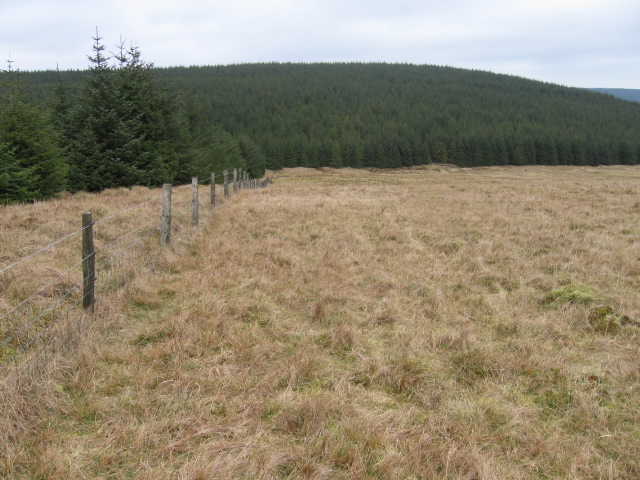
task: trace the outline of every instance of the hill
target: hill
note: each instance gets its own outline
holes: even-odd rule
[[[615,97],[634,102],[640,102],[640,89],[630,89],[608,88],[596,88],[591,90],[611,95]]]
[[[640,141],[636,133],[640,121],[640,106],[583,89],[571,88],[505,75],[446,67],[399,64],[279,64],[275,63],[200,67],[180,67],[154,70],[158,82],[180,95],[193,116],[222,127],[233,135],[250,137],[266,155],[269,168],[304,166],[400,167],[434,162],[447,162],[465,166],[493,165],[562,164],[590,165],[605,164],[635,164],[640,162]],[[55,80],[55,72],[29,74],[35,92],[45,102],[47,89]],[[71,72],[69,82],[77,82],[82,72]]]

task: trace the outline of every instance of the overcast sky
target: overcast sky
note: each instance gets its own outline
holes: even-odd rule
[[[158,66],[193,65],[213,65],[256,62],[327,62],[374,61],[442,65],[504,73],[570,86],[640,88],[640,0],[254,0],[13,0],[0,0],[0,54],[15,61],[14,67],[22,70],[85,69],[97,26],[107,48],[113,49],[121,38],[140,47],[143,59]]]

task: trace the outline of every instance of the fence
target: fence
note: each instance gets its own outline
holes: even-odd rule
[[[101,313],[95,309],[100,294],[106,295],[122,287],[131,276],[131,259],[142,256],[143,262],[153,258],[153,251],[165,248],[172,242],[172,234],[189,216],[191,226],[198,226],[200,218],[199,186],[204,183],[210,183],[209,204],[214,208],[219,202],[216,181],[222,178],[222,196],[225,200],[238,190],[265,187],[271,183],[271,177],[264,180],[253,179],[241,169],[234,169],[232,180],[227,169],[220,175],[211,174],[209,178],[200,181],[194,176],[191,183],[175,188],[165,183],[162,194],[94,221],[92,212],[83,212],[81,228],[0,269],[0,293],[8,290],[8,285],[19,282],[18,267],[77,237],[81,237],[82,248],[77,250],[80,260],[66,270],[53,272],[52,278],[34,292],[25,293],[0,315],[0,376],[12,370],[29,370],[32,378],[41,376],[46,368],[49,352],[61,353],[73,347],[89,322]],[[136,228],[111,235],[100,248],[95,248],[94,229],[136,211]],[[158,222],[158,203],[162,203],[162,212]],[[191,193],[189,203],[180,198]]]

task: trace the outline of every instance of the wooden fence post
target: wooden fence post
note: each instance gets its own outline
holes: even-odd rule
[[[229,194],[228,183],[228,173],[226,169],[224,170],[223,171],[223,179],[224,183],[223,185],[224,197],[225,199],[228,198]]]
[[[161,222],[161,246],[165,246],[170,243],[171,223],[171,204],[172,184],[163,184],[163,206]]]
[[[198,177],[192,177],[192,226],[198,226],[199,215],[198,186]]]
[[[211,171],[210,189],[211,189],[210,193],[210,197],[211,205],[215,207],[216,199],[216,192],[215,187],[216,189],[215,178],[215,173]]]
[[[95,253],[93,235],[93,224],[91,211],[82,214],[82,259],[83,281],[83,308],[93,310],[95,298],[95,280],[96,276],[95,269]]]
[[[238,169],[236,168],[234,168],[233,173],[233,189],[234,193],[237,193],[238,187],[237,188],[238,173]]]

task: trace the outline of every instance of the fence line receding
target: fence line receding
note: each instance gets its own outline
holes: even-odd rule
[[[20,298],[1,304],[6,310],[0,313],[0,377],[4,376],[11,366],[21,371],[42,372],[46,369],[46,354],[60,352],[71,345],[97,312],[101,294],[105,295],[126,284],[134,257],[150,258],[171,243],[171,234],[181,225],[197,226],[199,222],[199,187],[206,182],[210,184],[209,204],[213,210],[217,205],[216,181],[222,180],[224,200],[229,199],[231,187],[234,193],[246,188],[265,187],[271,183],[271,178],[252,181],[246,171],[234,168],[231,182],[227,170],[220,175],[211,174],[203,180],[193,177],[190,184],[174,187],[169,184],[163,185],[162,194],[99,219],[94,219],[92,211],[81,213],[81,228],[68,234],[5,266],[0,268],[0,296],[20,274],[14,273],[19,266],[48,252],[59,245],[81,235],[81,244],[78,248],[79,261],[67,269],[60,272],[32,293],[20,292]],[[101,232],[107,229],[107,222],[146,208],[147,219],[136,219],[137,226],[97,247],[94,241],[94,228],[99,227]],[[175,196],[187,193],[191,186],[189,201]],[[185,210],[190,210],[190,222],[186,221],[189,215],[175,216]],[[172,211],[172,203],[181,208]]]

